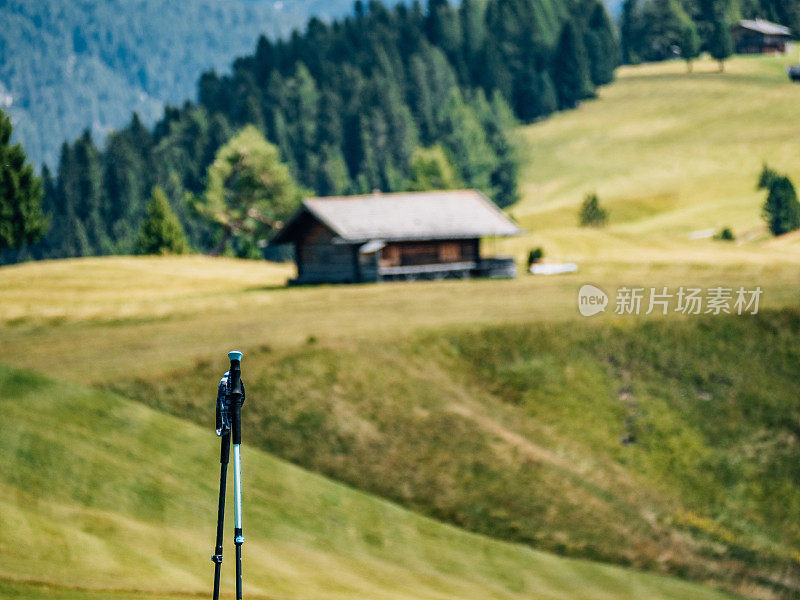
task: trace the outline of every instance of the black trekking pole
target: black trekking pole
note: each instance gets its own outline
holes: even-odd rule
[[[231,368],[221,379],[218,389],[216,409],[216,431],[221,440],[220,463],[220,481],[215,552],[211,559],[215,564],[213,600],[219,600],[220,581],[223,546],[225,500],[226,496],[227,470],[232,437],[234,441],[235,528],[235,539],[237,559],[237,600],[241,600],[241,545],[244,540],[241,531],[241,494],[239,446],[241,442],[241,429],[240,414],[245,395],[241,379],[240,361],[243,353],[233,350],[228,355],[231,361]]]
[[[227,469],[229,459],[230,443],[231,436],[229,430],[221,435],[221,448],[220,459],[221,467],[218,511],[215,553],[211,559],[215,564],[213,600],[219,600],[220,581],[223,546],[222,546],[224,530],[223,531],[226,489]]]

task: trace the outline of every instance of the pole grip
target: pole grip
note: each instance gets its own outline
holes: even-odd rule
[[[242,353],[238,351],[232,351],[227,354],[230,360],[229,379],[230,408],[232,418],[231,428],[232,444],[241,444],[241,409],[243,401],[243,392],[241,380],[241,363]]]

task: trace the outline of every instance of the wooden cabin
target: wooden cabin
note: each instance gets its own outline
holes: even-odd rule
[[[737,54],[764,54],[785,53],[786,45],[791,38],[792,33],[789,28],[772,22],[760,19],[753,20],[740,20],[732,29],[732,36],[734,40],[735,50]]]
[[[515,277],[517,268],[512,258],[484,257],[481,253],[481,238],[517,235],[521,231],[498,207],[479,192],[471,190],[452,191],[410,192],[305,199],[299,209],[272,241],[272,245],[291,243],[294,247],[298,274],[293,283],[302,284],[375,282],[385,280],[484,277]]]

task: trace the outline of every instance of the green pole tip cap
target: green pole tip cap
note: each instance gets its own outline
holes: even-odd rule
[[[240,361],[243,355],[242,352],[238,351],[231,351],[228,353],[228,357],[231,361],[235,360]]]

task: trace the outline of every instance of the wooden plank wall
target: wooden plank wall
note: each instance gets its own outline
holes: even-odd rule
[[[307,231],[303,241],[298,243],[297,248],[298,278],[301,282],[308,283],[339,282],[350,282],[356,280],[356,260],[354,256],[355,247],[351,245],[333,243],[334,236],[330,230],[318,223],[314,223]]]
[[[479,261],[478,248],[478,240],[440,240],[428,241],[396,242],[388,244],[382,250],[380,263],[382,267],[434,264],[475,261]]]

